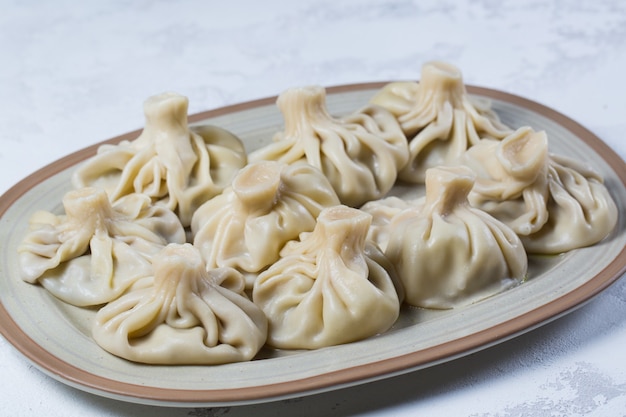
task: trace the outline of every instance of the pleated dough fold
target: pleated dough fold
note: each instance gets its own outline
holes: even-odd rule
[[[102,145],[96,154],[76,170],[71,180],[75,187],[95,186],[104,188],[113,201],[129,193],[143,193],[177,213],[184,226],[189,226],[194,211],[203,203],[223,190],[230,182],[238,170],[246,164],[247,158],[242,142],[230,132],[216,126],[204,125],[189,127],[187,117],[188,99],[176,93],[163,93],[149,98],[144,102],[145,126],[141,134],[134,140],[121,142],[116,145]]]
[[[466,150],[483,138],[501,139],[513,130],[501,123],[496,113],[491,110],[491,105],[488,100],[469,97],[463,82],[461,71],[453,65],[437,60],[423,64],[420,82],[394,82],[383,87],[369,102],[386,108],[397,118],[409,142],[409,161],[399,173],[399,178],[405,181],[415,183],[424,183],[426,169],[442,165],[453,165]]]
[[[470,206],[467,197],[474,183],[475,176],[470,169],[463,167],[439,167],[426,170],[426,194],[421,205],[416,204],[396,214],[391,220],[389,227],[389,240],[384,254],[396,268],[405,290],[406,302],[411,305],[428,308],[443,309],[458,307],[483,299],[520,283],[526,276],[528,265],[527,256],[521,241],[513,230],[484,211]]]
[[[548,153],[548,138],[544,131],[535,131],[530,127],[521,127],[501,141],[483,140],[468,150],[461,159],[461,163],[473,169],[477,175],[476,183],[468,198],[471,204],[488,212],[511,227],[522,239],[527,252],[541,254],[555,254],[594,244],[606,237],[615,226],[618,215],[617,208],[600,175],[582,163],[565,156]]]
[[[370,105],[342,117],[334,117],[330,115],[326,106],[326,93],[324,88],[317,86],[288,89],[279,96],[277,102],[285,121],[285,129],[274,136],[272,143],[250,154],[249,159],[253,161],[264,160],[275,160],[289,164],[299,161],[305,161],[321,170],[333,186],[342,203],[356,208],[369,200],[382,197],[389,191],[396,181],[399,169],[405,165],[408,157],[406,139],[393,115],[380,106]]]
[[[92,330],[95,341],[103,348],[113,354],[132,361],[151,364],[178,365],[212,365],[251,360],[263,346],[267,335],[267,321],[262,311],[245,296],[243,276],[232,268],[222,268],[207,270],[198,251],[190,244],[170,244],[163,249],[154,261],[154,285],[147,288],[132,291],[103,307],[96,315]]]
[[[65,214],[59,215],[43,211],[35,213],[30,219],[30,230],[18,249],[22,278],[29,283],[38,282],[53,294],[67,303],[79,306],[97,305],[113,300],[133,286],[145,285],[145,278],[151,275],[153,256],[169,243],[185,243],[184,229],[175,214],[165,207],[153,205],[149,197],[138,194],[130,194],[111,204],[104,190],[90,187],[68,192],[63,199]]]
[[[392,266],[377,246],[365,239],[372,216],[359,210],[343,206],[334,206],[323,211],[313,232],[303,233],[299,240],[289,242],[281,252],[281,258],[267,270],[260,274],[253,287],[253,301],[262,308],[269,320],[268,344],[278,348],[293,349],[312,349],[355,341],[381,333],[389,329],[396,321],[403,296],[403,291]]]
[[[290,165],[273,161],[262,161],[251,163],[239,172],[230,186],[221,194],[202,205],[193,216],[191,227],[194,245],[199,248],[205,261],[210,268],[227,266],[237,269],[246,276],[247,286],[251,288],[257,274],[278,259],[280,251],[285,243],[298,237],[301,232],[310,231],[315,227],[316,219],[322,209],[339,204],[338,198],[331,185],[319,169],[303,162]]]

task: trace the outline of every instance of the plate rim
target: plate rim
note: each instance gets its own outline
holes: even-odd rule
[[[209,405],[258,403],[318,393],[407,373],[459,358],[508,340],[559,318],[582,306],[613,284],[626,273],[626,247],[624,247],[608,265],[583,284],[563,295],[526,313],[477,332],[434,346],[378,361],[290,381],[238,388],[203,390],[163,388],[123,382],[99,376],[59,359],[33,340],[20,328],[0,301],[0,334],[15,348],[40,370],[51,377],[76,388],[110,398],[133,402],[173,406]],[[626,188],[626,164],[616,152],[592,132],[571,118],[549,107],[529,99],[499,90],[471,85],[465,85],[469,94],[502,101],[536,112],[563,127],[593,149],[614,172]],[[52,162],[29,175],[14,185],[0,197],[0,217],[29,190],[56,174],[77,164],[95,154],[100,145],[135,139],[142,132],[141,128],[78,150]],[[189,123],[273,104],[279,96],[271,96],[200,112],[188,116]],[[378,81],[325,87],[328,95],[380,88],[390,81]]]

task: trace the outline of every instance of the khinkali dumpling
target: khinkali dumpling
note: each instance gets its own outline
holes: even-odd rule
[[[535,132],[531,127],[522,127],[501,141],[484,140],[467,151],[461,162],[472,168],[478,174],[476,184],[469,197],[471,204],[488,212],[508,225],[520,236],[528,253],[555,254],[594,244],[606,237],[616,224],[618,215],[617,208],[600,175],[584,164],[567,157],[548,153],[546,132]]]
[[[221,128],[209,125],[189,127],[187,118],[188,98],[175,93],[165,93],[148,98],[144,104],[145,126],[139,137],[131,141],[123,141],[116,145],[101,145],[98,153],[75,171],[72,180],[74,187],[95,186],[104,188],[109,194],[112,201],[130,193],[143,193],[176,212],[185,227],[189,225],[193,212],[203,203],[223,190],[230,182],[238,170],[246,164],[247,160],[243,144],[235,135]]]
[[[281,258],[267,270],[260,274],[253,287],[253,301],[262,308],[269,320],[268,344],[278,348],[291,349],[312,349],[355,341],[384,332],[392,326],[398,317],[403,294],[393,268],[377,246],[366,240],[367,230],[371,221],[371,215],[343,205],[325,209],[320,215],[314,231],[302,234],[299,240],[289,242],[281,252]]]
[[[466,167],[440,167],[426,170],[426,193],[422,207],[417,205],[401,212],[391,220],[389,238],[385,254],[395,267],[405,289],[405,301],[410,305],[428,308],[445,309],[465,305],[492,295],[521,282],[526,277],[528,261],[523,245],[517,235],[507,226],[481,210],[470,206],[467,196],[474,183],[474,173]]]
[[[377,244],[381,250],[385,250],[389,239],[390,225],[394,217],[404,210],[411,207],[415,204],[419,204],[421,199],[409,200],[394,196],[390,196],[382,199],[371,201],[363,205],[360,209],[372,216],[372,223],[369,228],[367,238]]]
[[[423,183],[425,179],[425,171],[429,168],[441,165],[453,165],[464,151],[483,138],[501,139],[512,131],[500,122],[489,101],[469,96],[463,83],[461,71],[453,65],[443,62],[435,61],[423,64],[420,82],[393,82],[384,87],[369,101],[387,109],[396,116],[409,142],[409,161],[399,173],[399,178],[408,182]]]
[[[79,306],[97,305],[111,301],[133,286],[142,285],[152,269],[151,258],[170,242],[185,243],[185,232],[176,215],[166,207],[153,205],[146,195],[130,194],[111,204],[104,190],[88,187],[69,192],[63,197],[64,215],[58,215],[43,211],[35,213],[30,220],[30,230],[18,249],[22,278],[29,283],[38,282],[54,295],[68,303]]]
[[[285,123],[284,131],[277,133],[274,137],[272,143],[250,154],[249,159],[253,161],[264,160],[275,160],[289,164],[299,161],[305,161],[321,170],[330,181],[343,204],[357,207],[369,200],[382,197],[389,191],[396,181],[398,170],[405,165],[408,157],[406,139],[393,115],[381,107],[373,105],[369,105],[351,114],[338,118],[331,116],[327,110],[325,89],[318,86],[288,89],[279,96],[277,104],[283,115]]]
[[[306,163],[300,163],[289,165],[274,161],[261,161],[247,165],[237,174],[231,185],[222,193],[202,205],[193,216],[191,227],[194,245],[199,248],[208,267],[232,267],[244,273],[250,289],[257,273],[276,261],[284,244],[290,240],[297,238],[301,232],[313,230],[318,215],[324,208],[339,204],[338,198],[332,187],[320,170]]]
[[[464,154],[459,163],[471,168],[477,175],[475,184],[468,197],[471,204],[489,213],[512,228],[519,235],[528,235],[539,231],[548,220],[547,202],[549,197],[548,176],[548,164],[549,160],[547,134],[543,131],[535,131],[529,127],[521,127],[501,141],[489,140],[482,140]]]
[[[230,268],[222,268],[207,270],[197,249],[188,243],[167,245],[154,260],[154,286],[132,291],[100,309],[96,315],[92,330],[93,337],[100,346],[112,354],[135,362],[169,365],[198,364],[219,364],[251,360],[263,346],[267,335],[267,321],[262,311],[244,295],[244,280],[240,273]]]

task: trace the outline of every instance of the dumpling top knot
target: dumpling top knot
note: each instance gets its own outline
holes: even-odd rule
[[[329,121],[333,119],[326,107],[326,96],[325,89],[320,86],[307,86],[301,87],[291,88],[282,93],[277,99],[276,103],[284,117],[285,123],[284,136],[297,136],[307,132],[312,122],[319,121]]]
[[[464,167],[457,167],[448,169],[441,167],[442,168],[427,170],[425,185],[426,189],[425,202],[425,207],[435,207],[440,214],[445,216],[453,211],[460,206],[464,206],[469,204],[467,198],[474,185],[475,179],[475,175],[471,169]]]
[[[426,125],[436,118],[438,114],[444,107],[449,105],[453,108],[464,108],[467,97],[467,92],[463,80],[461,71],[456,67],[448,63],[437,61],[427,63],[423,66],[419,85],[422,94],[417,95],[417,99],[414,107],[408,112],[399,117],[403,129],[410,135]]]
[[[244,206],[254,211],[269,211],[276,201],[279,196],[280,187],[282,182],[281,174],[285,167],[283,164],[275,163],[268,161],[249,165],[240,171],[233,181],[232,186],[233,191]]]
[[[187,115],[188,107],[188,98],[177,93],[171,92],[167,92],[152,96],[144,101],[143,109],[146,123],[144,129],[145,134],[144,137],[166,131],[172,132],[177,130],[183,133],[187,133],[188,127]]]

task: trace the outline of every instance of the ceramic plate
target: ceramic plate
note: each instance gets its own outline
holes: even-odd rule
[[[64,158],[29,176],[0,198],[0,240],[3,246],[0,255],[0,332],[42,371],[67,384],[102,396],[140,403],[185,406],[208,406],[253,403],[306,395],[341,388],[412,371],[456,358],[511,338],[567,313],[590,299],[620,277],[626,269],[626,228],[624,216],[607,239],[597,245],[558,256],[531,259],[529,280],[515,288],[464,308],[440,312],[405,308],[393,329],[383,335],[354,343],[316,350],[288,353],[264,349],[254,361],[217,366],[158,366],[135,364],[113,356],[102,350],[90,337],[90,327],[95,312],[66,305],[51,296],[39,286],[27,284],[20,280],[16,258],[16,248],[26,233],[28,219],[34,211],[41,209],[61,213],[61,198],[70,188],[69,178],[76,165],[95,153],[98,144]],[[551,151],[586,161],[602,174],[621,214],[626,212],[626,166],[619,156],[584,127],[551,109],[522,98],[493,90],[468,86],[471,95],[489,98],[503,122],[513,127],[528,125],[548,133]],[[283,119],[275,105],[275,97],[200,113],[190,117],[190,122],[215,124],[238,134],[250,152],[268,142],[273,134],[282,128]],[[336,115],[353,111],[365,104],[382,83],[327,88],[329,110]],[[108,141],[116,142],[137,137],[139,130]]]

